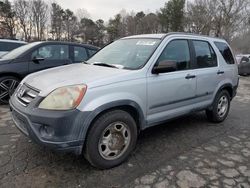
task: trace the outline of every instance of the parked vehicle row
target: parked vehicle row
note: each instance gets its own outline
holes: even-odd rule
[[[26,42],[14,40],[0,39],[0,57],[9,52],[17,48],[26,44],[27,44]]]
[[[0,103],[8,103],[10,96],[11,96],[21,80],[26,76],[31,73],[39,71],[46,69],[85,61],[99,50],[99,48],[89,45],[78,44],[65,42],[36,42],[27,44],[14,50],[3,56],[0,60]]]
[[[238,64],[239,71],[239,75],[244,76],[250,75],[250,54],[246,54],[244,55],[240,55],[236,56],[236,57]]]
[[[216,123],[224,121],[229,113],[230,103],[236,94],[239,81],[237,64],[230,48],[225,40],[190,34],[175,33],[158,34],[134,36],[123,38],[112,43],[96,53],[95,55],[85,62],[50,69],[31,74],[22,81],[11,98],[10,103],[13,120],[19,130],[35,142],[55,150],[73,152],[79,155],[83,154],[93,166],[103,169],[111,168],[120,164],[127,159],[135,147],[138,136],[141,131],[147,128],[177,117],[197,111],[205,110],[209,120]],[[21,62],[27,62],[28,70],[39,70],[40,62],[47,62],[44,57],[51,57],[53,53],[45,47],[39,47],[16,59],[27,58]],[[75,47],[69,45],[69,53],[63,46],[55,50],[60,58],[60,63],[67,62],[63,57],[68,56],[74,58],[69,62],[73,62],[76,58]]]

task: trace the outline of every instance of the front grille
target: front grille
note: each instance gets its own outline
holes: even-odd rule
[[[16,96],[20,104],[21,104],[26,107],[27,106],[38,96],[39,92],[39,91],[31,87],[26,85],[27,84],[22,84],[24,85],[21,85],[18,89],[16,93]]]

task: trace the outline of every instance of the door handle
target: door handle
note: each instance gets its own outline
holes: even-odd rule
[[[186,79],[190,79],[197,78],[195,77],[197,76],[188,74],[185,78]]]
[[[224,73],[224,71],[220,71],[220,70],[216,73],[219,75],[225,74]]]

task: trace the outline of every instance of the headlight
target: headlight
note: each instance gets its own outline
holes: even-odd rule
[[[40,103],[39,108],[43,109],[54,110],[68,110],[76,108],[79,105],[83,98],[86,92],[87,88],[87,86],[85,85],[75,85],[73,86],[68,86],[60,88],[57,89],[52,92]]]

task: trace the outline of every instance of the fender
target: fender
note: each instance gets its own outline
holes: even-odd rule
[[[232,84],[230,83],[224,83],[220,85],[219,85],[215,91],[213,95],[213,98],[212,103],[209,107],[209,109],[212,109],[212,106],[214,102],[215,98],[219,91],[223,90],[224,88],[229,87],[232,89],[232,97],[230,93],[231,99],[234,97],[234,88]],[[237,87],[236,88],[237,90]]]
[[[233,85],[230,83],[226,83],[228,84],[222,84],[224,85],[220,86],[216,93],[214,97],[215,99],[215,97],[219,91],[223,90],[224,88],[229,87],[231,89],[232,89],[233,92]],[[231,97],[233,97],[233,93],[229,93]]]
[[[134,108],[138,112],[139,118],[139,130],[141,130],[145,129],[146,125],[146,121],[142,110],[140,106],[135,102],[131,100],[117,100],[119,101],[114,101],[103,105],[97,108],[89,114],[84,123],[80,132],[79,139],[81,140],[85,140],[87,133],[91,125],[95,118],[103,112],[110,109],[123,106],[129,106]]]

